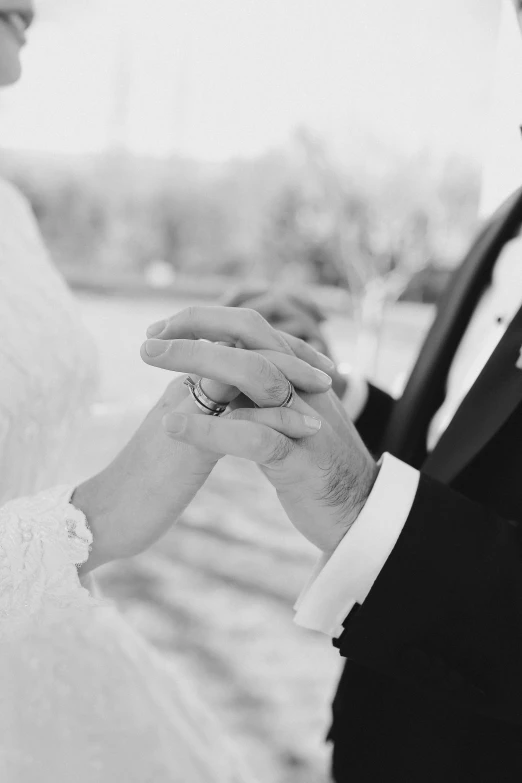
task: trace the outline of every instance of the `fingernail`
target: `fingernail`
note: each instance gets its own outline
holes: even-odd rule
[[[155,337],[160,334],[164,329],[166,325],[166,320],[163,319],[154,323],[148,327],[146,333],[148,337]]]
[[[314,368],[315,377],[325,388],[329,388],[332,384],[332,378],[326,373],[318,369]]]
[[[322,366],[326,369],[331,371],[335,369],[335,364],[329,357],[324,354],[320,352],[317,352],[319,357],[321,361]]]
[[[156,357],[166,352],[170,345],[170,342],[162,340],[154,339],[150,339],[145,342],[145,351],[149,357]]]
[[[184,429],[186,425],[187,419],[187,415],[180,413],[172,413],[164,415],[162,422],[165,428],[168,432],[173,434],[177,434],[181,433]]]
[[[305,426],[311,429],[316,431],[320,429],[322,424],[321,420],[310,416],[305,415],[303,418]]]

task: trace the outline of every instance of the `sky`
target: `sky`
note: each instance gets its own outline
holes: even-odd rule
[[[160,155],[174,152],[212,161],[257,154],[285,142],[296,127],[305,125],[319,133],[341,157],[357,149],[357,139],[372,136],[391,148],[411,152],[427,147],[442,155],[455,152],[479,159],[483,156],[491,98],[500,4],[498,0],[217,0],[46,0],[23,55],[23,81],[0,96],[0,144],[7,147],[64,152],[88,152],[119,144],[137,152]]]

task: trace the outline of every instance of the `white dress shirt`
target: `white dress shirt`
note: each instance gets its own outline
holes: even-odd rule
[[[343,630],[342,623],[356,602],[360,604],[364,601],[391,552],[409,515],[418,488],[419,472],[390,454],[383,454],[377,480],[358,518],[330,557],[322,556],[297,602],[295,620],[299,625],[337,637]],[[520,234],[504,246],[494,269],[491,284],[481,297],[453,360],[448,376],[444,402],[431,421],[427,441],[428,452],[433,449],[498,344],[522,303],[522,237]],[[361,412],[367,400],[359,377],[353,384],[354,396],[351,398],[350,383],[345,403],[350,414],[355,419]]]

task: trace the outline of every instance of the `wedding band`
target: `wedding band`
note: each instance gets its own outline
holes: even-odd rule
[[[290,381],[288,381],[288,391],[287,396],[283,403],[277,407],[289,407],[293,404],[294,398],[294,388]]]
[[[217,402],[208,397],[202,389],[201,384],[202,378],[196,384],[190,376],[186,376],[184,383],[189,389],[195,403],[200,410],[207,415],[218,416],[225,412],[229,404]]]

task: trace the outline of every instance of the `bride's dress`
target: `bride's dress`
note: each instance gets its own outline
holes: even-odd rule
[[[78,322],[71,296],[48,260],[28,205],[15,189],[0,180],[0,782],[5,783],[244,783],[248,777],[237,768],[215,723],[160,656],[126,624],[109,602],[94,595],[79,582],[75,563],[86,561],[90,534],[69,502],[73,487],[57,485],[59,469],[76,424],[85,416],[95,361],[92,347]]]

